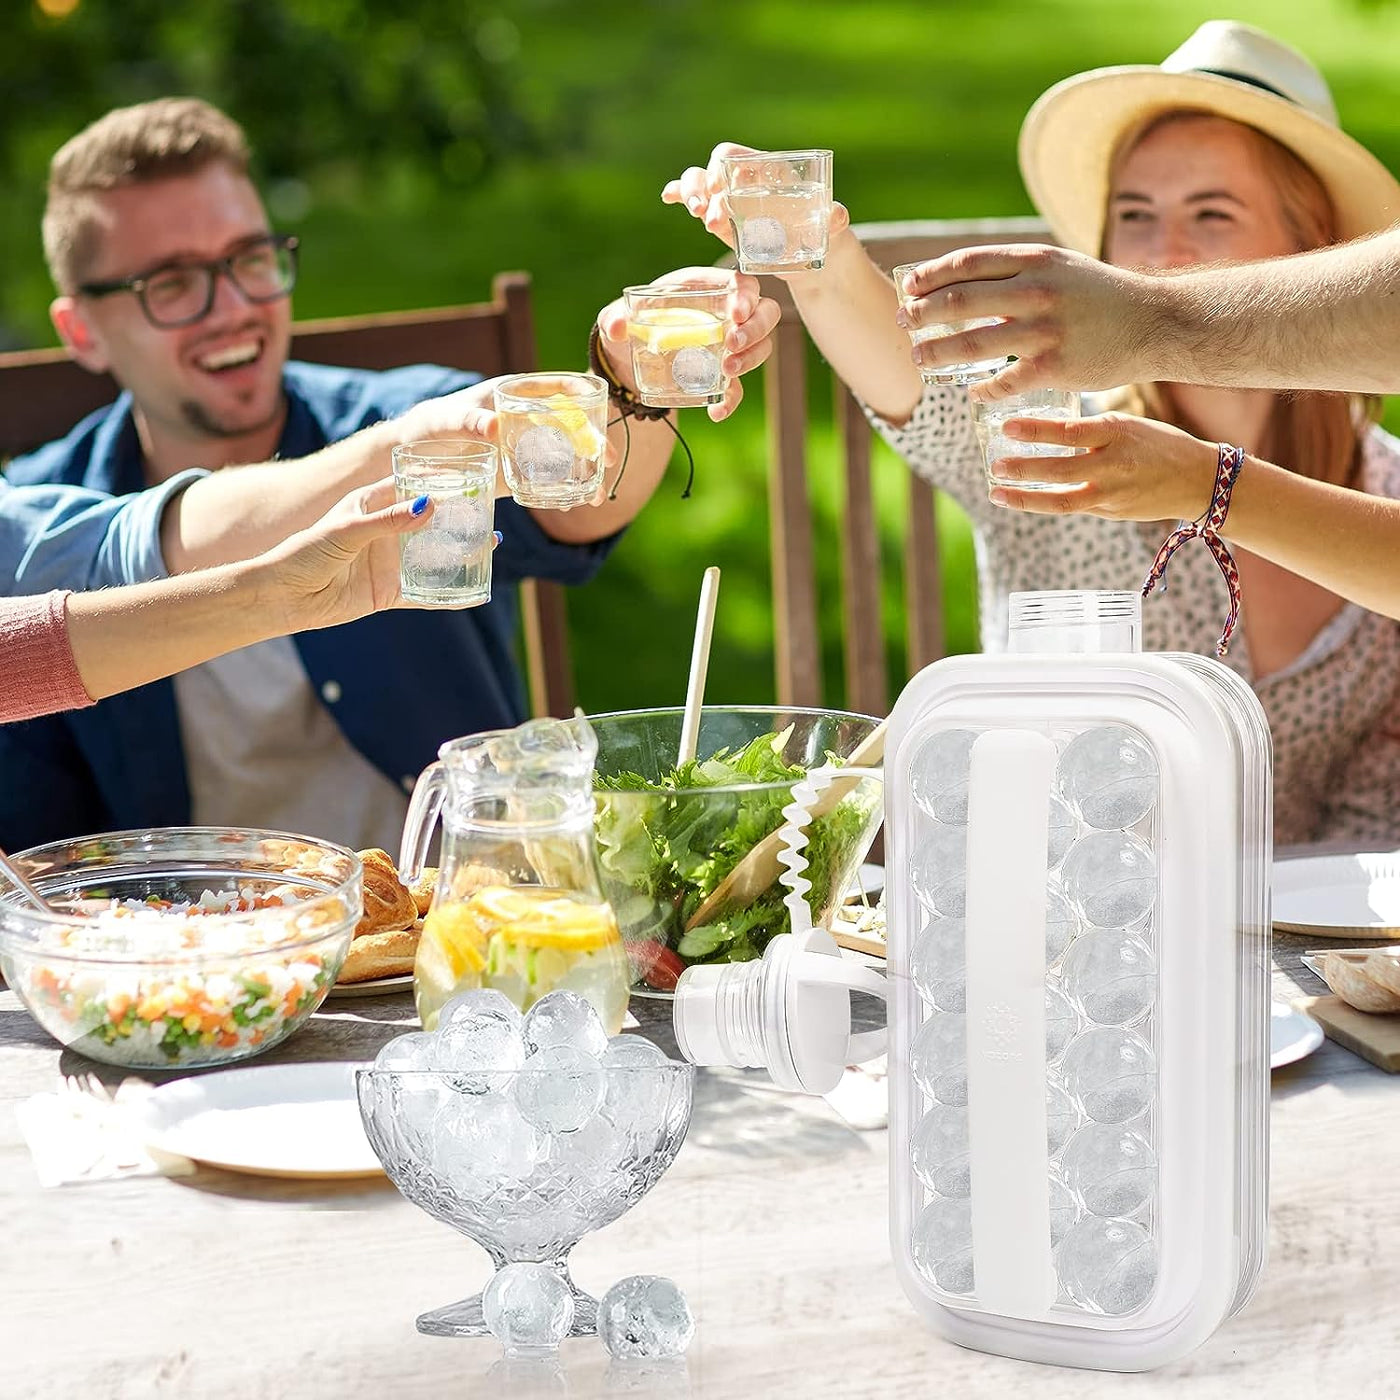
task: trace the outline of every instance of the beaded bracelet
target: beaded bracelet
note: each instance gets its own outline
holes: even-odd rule
[[[1229,595],[1229,608],[1226,621],[1216,648],[1217,656],[1224,657],[1238,622],[1241,602],[1241,588],[1238,568],[1220,535],[1229,509],[1232,492],[1245,460],[1244,449],[1223,443],[1218,445],[1218,464],[1210,502],[1202,516],[1172,532],[1158,551],[1142,588],[1142,597],[1148,596],[1159,583],[1165,593],[1167,565],[1174,552],[1190,539],[1199,537],[1206,545],[1224,577]]]

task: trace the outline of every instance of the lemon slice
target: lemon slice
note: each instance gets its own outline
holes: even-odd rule
[[[529,414],[531,423],[556,427],[568,437],[575,453],[585,458],[595,457],[604,449],[606,440],[593,424],[586,411],[567,395],[553,394],[541,400],[541,406],[546,412]]]
[[[476,956],[492,934],[499,934],[503,942],[517,948],[550,948],[568,952],[588,952],[619,941],[620,935],[609,905],[577,898],[554,890],[522,887],[496,887],[478,891],[459,911],[470,920],[471,930],[468,938]]]
[[[629,322],[629,335],[640,342],[653,354],[666,354],[685,348],[717,345],[723,340],[724,324],[722,319],[702,309],[686,307],[657,307],[642,311],[638,319]]]
[[[473,907],[475,899],[465,904],[444,906],[431,910],[425,921],[417,957],[418,967],[437,985],[451,987],[468,975],[479,975],[485,966],[483,951],[489,931]]]

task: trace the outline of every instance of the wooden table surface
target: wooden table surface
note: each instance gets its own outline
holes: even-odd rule
[[[572,1269],[581,1286],[597,1294],[626,1273],[663,1272],[685,1289],[700,1326],[684,1363],[648,1368],[612,1363],[596,1339],[566,1342],[556,1364],[506,1363],[494,1341],[427,1339],[414,1330],[415,1314],[477,1290],[489,1274],[483,1251],[405,1202],[387,1183],[305,1184],[201,1170],[195,1175],[41,1189],[16,1124],[15,1103],[93,1066],[55,1046],[7,990],[0,994],[0,1250],[5,1280],[0,1325],[0,1396],[17,1400],[255,1397],[259,1400],[455,1400],[469,1396],[842,1397],[1136,1396],[1360,1400],[1400,1394],[1400,1083],[1331,1043],[1273,1079],[1270,1259],[1255,1300],[1196,1353],[1166,1370],[1133,1377],[1042,1368],[962,1350],[942,1341],[920,1323],[897,1287],[886,1242],[887,1132],[854,1132],[824,1102],[777,1093],[757,1073],[702,1073],[690,1136],[673,1169],[632,1212],[576,1249]],[[331,1001],[291,1043],[257,1062],[365,1058],[415,1020],[409,996]],[[1320,990],[1296,959],[1299,939],[1276,944],[1276,995]],[[644,1028],[665,1043],[664,1012],[641,1005]]]

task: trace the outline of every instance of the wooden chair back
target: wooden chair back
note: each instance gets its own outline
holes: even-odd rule
[[[784,306],[774,351],[765,367],[765,394],[769,441],[769,490],[777,700],[781,705],[818,706],[823,704],[817,593],[807,466],[807,335],[784,283],[764,278],[764,290]],[[843,493],[841,541],[843,642],[846,707],[870,714],[886,715],[890,702],[881,602],[881,559],[871,475],[871,430],[853,394],[832,374]],[[944,654],[944,629],[933,487],[906,470],[908,511],[905,529],[903,571],[909,676]],[[1010,219],[892,222],[855,225],[854,231],[882,269],[934,257],[964,246],[993,243],[1052,241],[1045,225],[1036,219]]]
[[[537,366],[529,274],[509,271],[494,277],[490,302],[430,310],[376,314],[302,322],[294,325],[291,353],[298,360],[376,370],[423,362],[474,371],[486,377],[532,370]],[[109,376],[91,374],[74,363],[63,349],[0,353],[0,462],[65,434],[82,417],[116,398],[118,388]],[[521,603],[532,712],[568,718],[574,708],[564,591],[557,583],[531,579],[522,586]]]

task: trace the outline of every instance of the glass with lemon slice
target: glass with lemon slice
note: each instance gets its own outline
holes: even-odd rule
[[[640,398],[649,406],[692,407],[722,402],[729,381],[722,372],[729,292],[728,286],[687,287],[668,285],[650,285],[625,288],[634,378]]]
[[[589,503],[598,495],[603,479],[608,397],[606,382],[598,376],[578,373],[544,373],[509,376],[499,381],[494,391],[505,477],[513,498],[524,507],[565,508]]]

